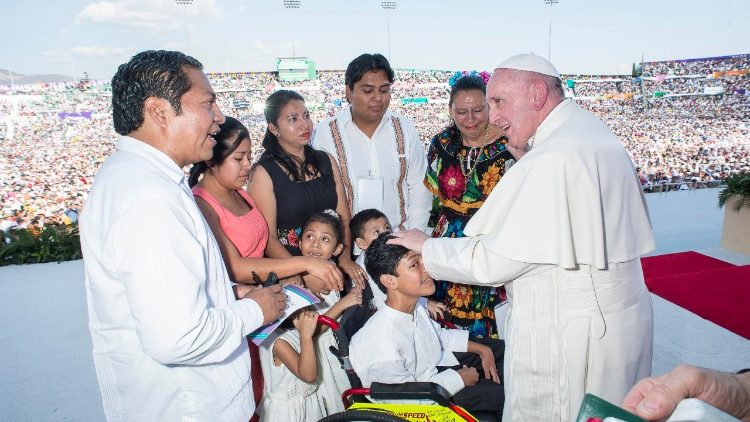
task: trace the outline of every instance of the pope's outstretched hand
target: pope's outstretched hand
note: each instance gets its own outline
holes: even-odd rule
[[[388,244],[400,245],[421,254],[423,245],[429,237],[422,231],[417,229],[410,229],[408,230],[402,231],[394,233],[395,238],[388,240]]]

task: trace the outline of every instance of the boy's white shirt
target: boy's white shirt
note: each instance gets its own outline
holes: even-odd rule
[[[426,307],[417,305],[412,315],[393,309],[385,303],[353,337],[350,346],[350,357],[353,368],[360,378],[364,387],[369,387],[372,382],[397,383],[413,381],[434,382],[442,386],[453,396],[465,386],[457,371],[450,368],[439,373],[436,366],[453,366],[459,364],[452,352],[466,352],[468,344],[468,331],[444,329],[429,317]]]

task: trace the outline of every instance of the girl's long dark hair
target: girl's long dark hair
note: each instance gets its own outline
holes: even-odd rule
[[[225,122],[219,126],[221,131],[214,136],[216,143],[213,149],[212,159],[207,162],[203,161],[193,164],[189,171],[188,183],[191,188],[198,183],[200,176],[206,172],[211,167],[218,166],[236,150],[244,139],[249,139],[249,134],[247,128],[238,120],[232,117],[227,116]],[[228,141],[237,133],[237,138],[231,143]]]
[[[330,209],[315,213],[307,219],[302,228],[303,233],[310,224],[316,222],[329,225],[333,228],[337,243],[344,243],[343,238],[343,229],[340,217],[335,210]]]
[[[263,139],[262,144],[265,149],[264,156],[268,156],[280,164],[287,172],[293,181],[297,182],[306,180],[308,177],[313,178],[320,174],[324,174],[312,147],[309,145],[304,146],[304,160],[300,160],[298,157],[291,155],[285,151],[279,143],[278,138],[267,128]],[[270,95],[265,102],[264,113],[267,123],[272,123],[278,127],[278,121],[280,117],[281,110],[290,102],[296,100],[304,102],[304,98],[297,92],[290,90],[279,90]]]

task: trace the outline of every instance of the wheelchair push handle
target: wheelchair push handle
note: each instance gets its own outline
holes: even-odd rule
[[[337,353],[340,359],[347,359],[346,367],[350,366],[348,362],[349,350],[349,339],[339,323],[327,316],[323,315],[318,315],[318,323],[328,326],[331,329],[338,344]]]
[[[318,318],[318,322],[329,327],[330,328],[334,331],[338,331],[341,328],[339,323],[338,323],[333,319],[325,315],[319,315]]]

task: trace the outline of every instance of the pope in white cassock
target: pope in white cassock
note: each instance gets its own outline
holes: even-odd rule
[[[498,65],[487,86],[487,99],[490,106],[490,121],[504,129],[511,148],[528,151],[504,176],[465,229],[466,238],[429,238],[415,230],[396,233],[399,238],[390,241],[422,252],[426,270],[434,278],[478,285],[506,286],[511,306],[506,320],[505,391],[504,421],[574,421],[586,391],[620,404],[631,386],[651,372],[653,332],[653,313],[639,258],[655,247],[646,203],[633,165],[622,143],[602,121],[564,96],[559,74],[552,64],[537,55],[525,54],[512,57]]]

